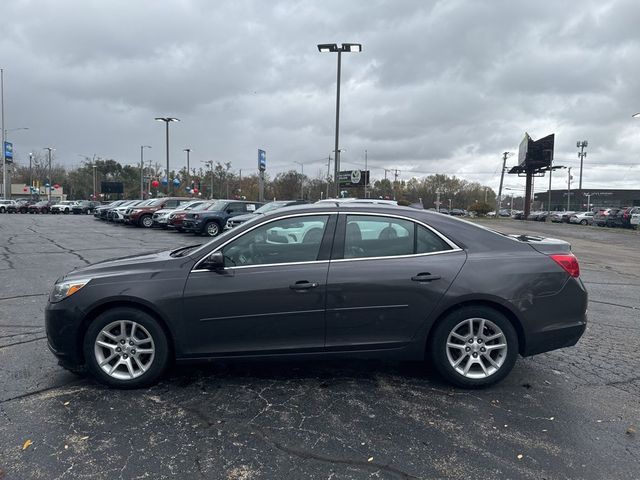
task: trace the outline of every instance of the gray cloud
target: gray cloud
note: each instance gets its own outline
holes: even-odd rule
[[[336,56],[317,53],[316,43],[350,41],[364,43],[363,53],[343,55],[341,142],[345,169],[362,165],[366,148],[373,176],[382,177],[386,168],[400,168],[401,178],[438,172],[452,173],[496,187],[502,151],[516,151],[525,130],[537,138],[556,132],[556,162],[577,167],[576,139],[590,140],[584,183],[587,187],[637,188],[640,124],[629,117],[638,109],[640,40],[636,32],[640,19],[640,8],[635,1],[534,2],[450,0],[444,1],[274,2],[248,1],[98,2],[7,0],[2,7],[7,32],[0,37],[0,62],[5,71],[6,128],[28,126],[31,130],[9,133],[22,159],[29,150],[55,145],[59,162],[72,166],[93,153],[128,163],[137,161],[140,144],[154,145],[147,158],[164,162],[164,129],[152,119],[160,114],[178,116],[183,122],[171,126],[172,164],[183,165],[186,145],[194,149],[193,160],[229,161],[246,172],[255,168],[257,148],[267,148],[270,173],[298,167],[293,161],[306,162],[305,172],[325,171],[325,158],[333,148]],[[563,187],[567,174],[557,174],[553,186]],[[508,184],[521,185],[521,179],[508,178]]]

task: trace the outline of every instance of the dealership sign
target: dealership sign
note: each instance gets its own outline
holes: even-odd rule
[[[350,171],[343,171],[339,172],[339,184],[341,188],[359,187],[363,186],[368,185],[369,181],[369,171],[361,170],[352,170]]]
[[[5,160],[9,163],[14,160],[13,159],[13,144],[5,141],[4,144],[4,156]]]

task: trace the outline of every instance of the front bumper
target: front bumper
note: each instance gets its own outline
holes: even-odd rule
[[[79,365],[83,363],[81,330],[82,320],[85,314],[78,309],[71,307],[63,301],[55,304],[47,303],[45,310],[45,327],[49,349],[60,361],[66,365]]]
[[[189,220],[185,219],[182,224],[182,228],[187,231],[200,232],[202,229],[202,221],[200,220]]]

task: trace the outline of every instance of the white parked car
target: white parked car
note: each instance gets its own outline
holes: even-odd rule
[[[635,225],[637,229],[638,227],[640,230],[640,213],[633,213],[630,220],[630,225]]]
[[[594,212],[590,211],[582,212],[576,213],[569,218],[569,222],[571,223],[585,225],[592,225],[593,221]]]
[[[53,205],[50,210],[53,214],[63,213],[64,214],[69,214],[72,210],[74,204],[75,206],[76,202],[74,201],[62,201],[58,203]]]
[[[0,213],[6,213],[7,209],[10,205],[16,205],[17,203],[16,201],[12,200],[6,200],[2,199],[4,200],[0,200]]]
[[[170,215],[177,210],[189,210],[194,207],[204,202],[198,199],[197,201],[192,201],[180,204],[179,206],[172,208],[165,208],[154,212],[152,217],[153,223],[153,227],[167,228]]]

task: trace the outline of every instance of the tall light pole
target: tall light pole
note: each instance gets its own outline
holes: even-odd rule
[[[2,163],[3,173],[3,181],[2,186],[3,194],[3,198],[8,199],[11,195],[7,196],[6,185],[7,187],[7,168],[5,154],[5,127],[4,104],[4,71],[0,67],[0,128],[1,144],[0,146]]]
[[[332,44],[318,44],[317,47],[320,53],[338,53],[337,64],[336,117],[335,136],[335,155],[334,176],[336,184],[336,198],[340,198],[340,188],[338,179],[340,166],[339,133],[340,90],[341,66],[341,54],[344,52],[362,52],[362,45],[354,43],[342,43],[340,47],[336,43]]]
[[[140,199],[143,200],[144,198],[144,149],[147,148],[152,148],[151,146],[145,145],[141,145],[140,148]],[[95,193],[94,191],[94,195],[95,197]]]
[[[301,200],[305,199],[304,198],[304,163],[296,161],[293,162],[301,166]]]
[[[48,169],[49,173],[48,184],[49,184],[48,191],[48,200],[50,203],[51,199],[52,179],[51,176],[52,172],[51,159],[51,152],[56,149],[50,147],[45,147],[44,150],[47,150],[48,154]]]
[[[33,153],[31,152],[29,152],[29,179],[30,187],[33,187],[32,170]],[[34,191],[30,190],[32,194],[32,198],[33,196],[33,192]]]
[[[579,190],[582,191],[583,166],[583,161],[586,156],[587,156],[587,152],[584,152],[584,150],[588,145],[588,141],[586,140],[582,140],[584,141],[577,141],[576,146],[581,149],[578,153],[578,157],[580,158],[580,165],[579,186]]]
[[[7,162],[5,147],[5,142],[8,142],[8,132],[13,132],[23,130],[29,130],[29,127],[22,127],[10,129],[4,129],[4,121],[2,122],[3,130],[2,150],[3,162],[3,190],[5,198],[11,198],[11,184],[8,170],[6,166]],[[7,185],[9,194],[7,197],[6,191]]]
[[[190,148],[186,148],[182,150],[185,151],[187,155],[186,156],[186,163],[187,175],[186,182],[187,186],[190,186],[190,152],[193,150]]]
[[[96,174],[97,164],[96,166],[95,163],[92,165],[93,177],[93,200],[95,201],[97,197],[96,196],[96,191],[97,187],[96,180]]]
[[[176,122],[181,121],[177,118],[171,117],[156,117],[155,120],[165,122],[166,128],[166,168],[167,190],[167,197],[170,191],[169,170],[169,122]]]
[[[570,211],[570,204],[571,186],[571,182],[572,178],[571,173],[571,168],[573,167],[568,167],[568,190],[567,207],[567,211]]]

